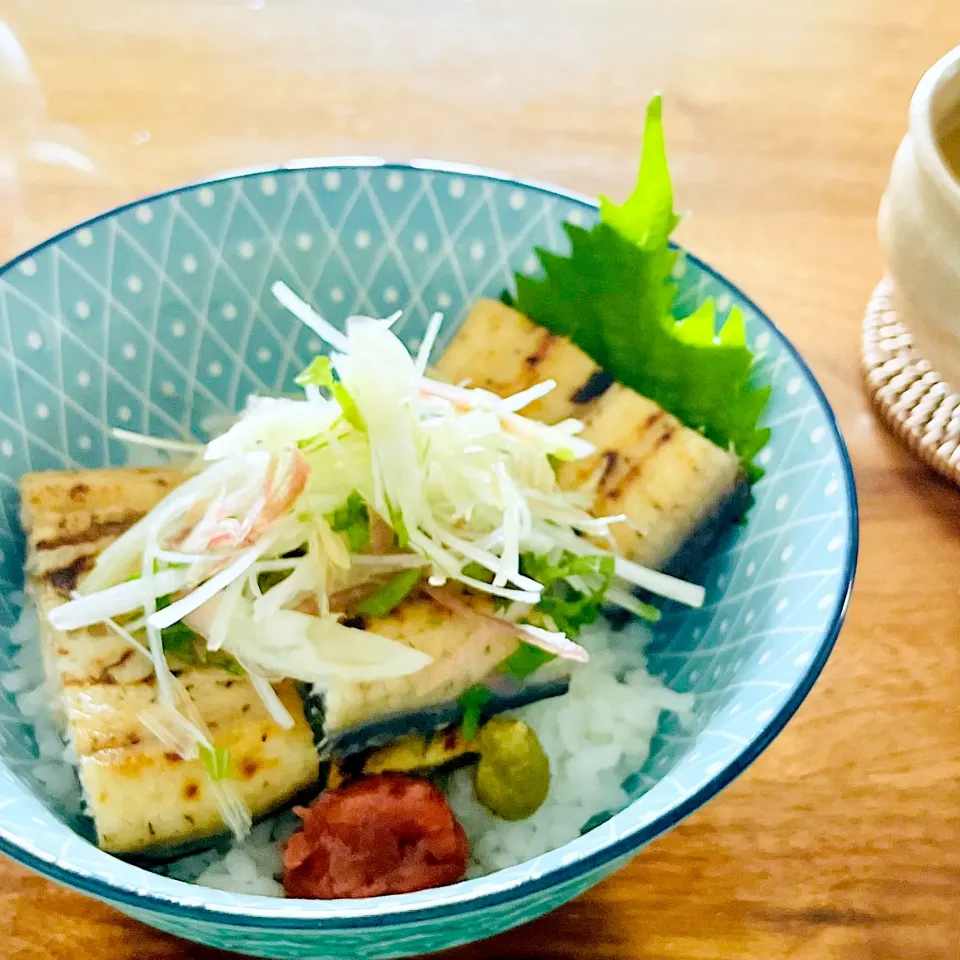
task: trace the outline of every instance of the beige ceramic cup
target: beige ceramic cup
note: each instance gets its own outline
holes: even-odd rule
[[[894,287],[894,305],[900,318],[910,328],[917,351],[955,389],[960,391],[960,179],[944,161],[943,140],[960,121],[960,46],[945,56],[924,75],[911,100],[908,132],[898,150],[892,168],[890,181],[880,206],[879,233],[887,270]]]

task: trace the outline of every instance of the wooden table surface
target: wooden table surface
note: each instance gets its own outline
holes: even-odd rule
[[[924,70],[960,38],[958,0],[165,0],[0,0],[0,243],[5,254],[107,206],[215,171],[292,157],[352,154],[437,157],[484,164],[590,192],[624,193],[632,181],[642,109],[652,88],[663,89],[679,202],[695,212],[680,239],[749,290],[798,345],[834,404],[853,457],[861,500],[862,552],[855,598],[836,652],[798,716],[747,774],[684,824],[646,849],[631,866],[569,906],[526,928],[451,954],[449,959],[583,957],[641,960],[947,960],[960,955],[960,564],[960,494],[915,465],[876,424],[862,396],[858,374],[860,324],[865,303],[882,270],[875,236],[875,214],[914,85]],[[151,931],[92,901],[61,889],[8,862],[0,862],[0,958],[211,959],[215,953]]]

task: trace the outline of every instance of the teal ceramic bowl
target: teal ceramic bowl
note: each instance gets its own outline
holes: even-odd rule
[[[18,523],[17,479],[28,470],[123,465],[128,449],[108,437],[113,425],[165,436],[200,435],[207,416],[237,409],[249,392],[286,390],[319,344],[269,294],[270,283],[281,279],[335,323],[358,311],[382,317],[403,306],[402,335],[415,347],[433,310],[445,311],[449,338],[471,302],[509,287],[513,270],[534,270],[533,248],[565,249],[564,221],[588,225],[598,216],[591,199],[480,170],[427,163],[395,164],[365,158],[296,164],[233,175],[165,193],[90,220],[25,254],[0,270],[0,671],[15,652],[9,637],[21,600],[23,542]],[[591,887],[730,783],[765,749],[800,705],[824,665],[841,626],[853,579],[857,547],[857,513],[851,469],[835,420],[818,385],[793,348],[753,303],[711,268],[687,255],[678,263],[679,310],[689,312],[705,297],[715,297],[721,314],[738,305],[757,356],[754,378],[774,388],[766,417],[773,438],[759,457],[766,470],[748,521],[700,571],[709,595],[704,610],[668,612],[651,650],[650,669],[677,689],[698,695],[694,723],[683,729],[665,720],[646,766],[637,772],[634,802],[573,842],[511,869],[453,886],[407,895],[352,901],[301,901],[234,895],[182,883],[112,858],[81,837],[32,769],[37,745],[11,694],[0,697],[0,850],[23,864],[163,930],[213,946],[270,957],[381,958],[424,953],[485,937],[540,916]]]

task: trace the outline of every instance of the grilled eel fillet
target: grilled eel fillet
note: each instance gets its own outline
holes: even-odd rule
[[[102,624],[66,632],[55,631],[45,620],[50,610],[64,602],[83,574],[92,568],[96,555],[161,500],[183,477],[173,470],[122,470],[28,474],[21,479],[22,520],[27,536],[26,589],[39,609],[44,662],[60,724],[79,756],[80,777],[101,848],[114,853],[157,851],[221,832],[225,829],[202,761],[184,761],[158,741],[138,721],[139,712],[157,700],[151,663]],[[247,679],[213,668],[191,668],[175,671],[194,700],[218,747],[229,749],[235,786],[255,818],[280,806],[319,777],[319,761],[298,693],[291,682],[276,685],[277,692],[296,722],[289,732],[272,721]]]
[[[80,758],[80,775],[102,847],[113,852],[140,852],[153,848],[168,848],[224,829],[201,762],[185,762],[165,748],[139,724],[138,713],[156,701],[151,663],[102,624],[64,633],[49,626],[45,614],[68,598],[82,575],[92,568],[97,554],[162,499],[184,477],[179,472],[158,470],[107,470],[82,473],[38,473],[22,478],[23,522],[28,538],[27,578],[29,591],[40,611],[43,655],[61,723]],[[337,756],[393,740],[404,731],[419,726],[425,731],[456,721],[460,694],[487,676],[516,649],[518,640],[480,618],[466,620],[426,596],[411,598],[387,616],[358,624],[429,654],[434,660],[415,675],[373,682],[340,681],[331,684],[322,696],[323,722],[321,734]],[[298,691],[291,682],[276,687],[297,725],[289,732],[275,726],[247,681],[212,667],[177,671],[220,747],[229,749],[236,784],[254,816],[265,814],[317,780],[319,760]],[[561,677],[506,693],[503,704],[517,704],[565,692],[566,680]],[[492,611],[488,597],[463,598],[481,613]]]
[[[433,657],[432,662],[412,675],[385,680],[337,683],[324,693],[324,728],[329,732],[347,729],[379,716],[421,709],[450,700],[456,700],[466,689],[482,680],[517,648],[518,638],[507,635],[496,625],[485,625],[482,621],[466,622],[429,597],[417,596],[399,605],[387,616],[363,621],[364,628],[414,648]]]
[[[386,745],[352,757],[333,761],[330,765],[327,776],[326,789],[334,789],[353,776],[370,775],[389,772],[417,774],[433,774],[451,770],[458,766],[472,762],[479,758],[480,752],[479,744],[475,741],[464,739],[460,727],[447,727],[426,735],[416,734],[403,735]]]
[[[454,613],[429,596],[417,595],[406,600],[385,617],[366,620],[358,625],[430,655],[433,660],[415,674],[370,682],[342,681],[332,684],[322,693],[322,755],[345,756],[387,743],[412,730],[424,735],[459,721],[463,713],[458,699],[473,685],[487,680],[491,698],[482,711],[485,716],[565,693],[569,684],[568,665],[560,664],[546,673],[521,682],[494,675],[501,663],[517,650],[520,638],[486,617],[495,613],[490,597],[463,592],[459,600],[473,612]]]
[[[592,513],[597,516],[625,514],[631,522],[611,528],[622,554],[642,564],[680,574],[695,568],[725,523],[737,517],[745,508],[750,488],[734,454],[720,448],[646,398],[610,379],[589,357],[567,339],[558,337],[498,301],[479,301],[436,366],[440,376],[452,383],[465,381],[505,397],[552,377],[558,388],[525,409],[524,414],[551,424],[572,417],[585,422],[581,437],[593,443],[598,451],[588,459],[562,464],[557,477],[563,489],[588,491],[593,498]]]

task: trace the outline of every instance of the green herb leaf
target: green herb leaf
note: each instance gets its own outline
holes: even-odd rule
[[[476,562],[469,562],[462,568],[461,572],[463,575],[488,584],[492,583],[495,577],[494,572],[481,564]],[[490,599],[493,605],[495,612],[501,613],[510,607],[513,601],[507,598],[500,596],[492,596]]]
[[[181,666],[198,667],[207,665],[217,667],[236,676],[245,676],[245,671],[231,654],[224,651],[208,651],[202,638],[185,623],[179,621],[161,630],[161,639],[165,656]],[[163,596],[156,599],[156,606],[158,610],[166,608],[173,601],[171,596]]]
[[[257,575],[257,584],[261,593],[265,593],[282,582],[290,576],[292,570],[282,570],[278,571],[270,571],[262,572]]]
[[[569,637],[574,638],[583,627],[598,620],[605,595],[614,577],[614,558],[609,556],[579,555],[564,550],[559,556],[526,554],[521,555],[521,571],[544,585],[544,590],[535,610],[551,618],[558,628]],[[570,577],[586,578],[591,585],[590,592],[582,592],[567,582]]]
[[[498,669],[502,672],[518,680],[523,680],[530,676],[543,666],[555,659],[555,655],[526,643],[522,642],[516,651],[509,657],[501,663]]]
[[[340,381],[335,378],[330,358],[326,356],[316,356],[303,372],[296,377],[295,382],[301,386],[311,385],[328,389],[341,408],[345,420],[358,430],[365,431],[366,427],[365,421],[354,400]]]
[[[661,249],[682,219],[673,209],[674,199],[662,122],[662,98],[657,94],[651,100],[647,108],[640,167],[634,191],[624,204],[616,205],[603,196],[600,201],[601,217],[623,236],[644,248]]]
[[[463,718],[461,724],[461,730],[463,738],[468,741],[473,740],[478,732],[483,709],[492,698],[492,692],[482,684],[477,684],[467,690],[459,699],[459,704],[463,710]]]
[[[333,390],[335,382],[330,358],[326,356],[316,356],[305,370],[295,378],[295,383],[300,386],[315,386]]]
[[[599,576],[609,581],[614,574],[615,560],[612,556],[587,554],[581,555],[568,551],[563,551],[559,558],[552,558],[549,554],[539,555],[528,553],[522,555],[521,560],[522,573],[541,582],[546,589],[559,580],[574,576]]]
[[[420,580],[421,574],[420,569],[416,568],[404,571],[393,578],[387,583],[355,606],[356,612],[371,617],[381,617],[388,614],[407,596]]]
[[[165,656],[181,666],[194,667],[211,666],[236,676],[245,676],[246,672],[234,656],[224,651],[207,651],[202,638],[184,624],[178,623],[163,629],[161,635]]]
[[[369,514],[366,504],[360,495],[355,490],[341,506],[325,518],[335,532],[342,533],[346,538],[349,551],[355,553],[359,552],[369,543]]]
[[[636,187],[625,203],[617,205],[601,197],[601,221],[590,230],[564,225],[572,246],[569,257],[537,250],[544,277],[516,276],[517,294],[513,305],[530,319],[559,335],[569,338],[618,381],[659,404],[693,429],[699,430],[719,446],[736,450],[752,481],[763,473],[752,461],[769,439],[769,430],[756,426],[769,396],[769,388],[755,388],[748,382],[753,356],[746,346],[743,315],[734,308],[718,332],[714,302],[704,302],[690,317],[674,319],[676,287],[671,277],[677,254],[668,240],[679,219],[673,209],[673,192],[666,157],[659,96],[648,107],[641,164]]]
[[[187,665],[194,665],[197,661],[197,645],[198,635],[183,622],[177,622],[161,630],[161,639],[165,655]],[[164,609],[170,605],[173,600],[173,596],[167,595],[156,598],[155,606],[158,611]]]
[[[246,672],[234,656],[222,651],[210,651],[204,650],[202,662],[212,666],[217,667],[235,676],[247,676]]]
[[[409,532],[403,517],[401,509],[388,498],[386,499],[389,517],[389,523],[395,534],[397,539],[397,546],[402,549],[406,547],[409,542]]]
[[[362,431],[366,431],[366,423],[355,402],[346,389],[339,381],[333,383],[331,389],[334,397],[340,406],[345,420],[358,430]]]
[[[646,621],[654,624],[659,622],[661,618],[661,611],[656,607],[651,604],[644,602],[638,600],[636,612],[637,616]]]
[[[199,750],[201,759],[207,772],[212,780],[219,781],[230,778],[230,750],[217,748],[211,749],[201,744]]]
[[[184,623],[178,622],[161,630],[161,636],[164,652],[167,656],[187,665],[196,664],[198,660],[197,647],[198,635]]]
[[[513,602],[513,601],[508,598],[500,596],[492,596],[492,602],[495,612],[499,614],[504,612],[509,609]]]
[[[472,561],[464,566],[461,571],[463,575],[485,583],[492,583],[494,576],[493,572],[478,562]]]

